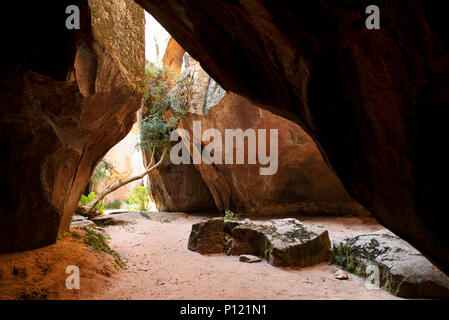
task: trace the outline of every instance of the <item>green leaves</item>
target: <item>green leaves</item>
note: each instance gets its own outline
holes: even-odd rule
[[[125,201],[128,203],[128,210],[145,211],[149,209],[150,204],[149,195],[149,191],[150,191],[148,187],[140,186],[136,186],[128,196]]]
[[[170,148],[170,135],[178,126],[181,120],[183,119],[187,112],[191,95],[191,79],[183,79],[175,78],[165,67],[159,68],[148,62],[146,69],[146,74],[148,85],[148,94],[145,95],[145,104],[150,110],[149,114],[143,118],[140,124],[140,141],[136,147],[145,150],[154,150],[159,151],[165,148]]]
[[[233,221],[237,219],[238,215],[231,211],[231,210],[227,210],[225,211],[224,220],[231,221]]]
[[[95,192],[90,192],[88,196],[82,195],[80,201],[78,202],[82,205],[87,205],[96,198],[96,196]],[[93,211],[100,211],[103,215],[105,210],[104,204],[104,201],[105,200],[101,201],[95,206]]]

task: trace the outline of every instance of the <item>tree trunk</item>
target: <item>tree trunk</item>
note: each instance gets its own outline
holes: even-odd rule
[[[167,148],[164,148],[163,152],[159,161],[153,166],[154,160],[154,156],[155,150],[153,149],[151,160],[148,166],[147,165],[147,170],[140,174],[136,176],[123,180],[118,181],[117,183],[107,187],[100,194],[96,196],[96,198],[86,205],[79,205],[76,211],[78,214],[89,217],[93,215],[93,211],[96,205],[108,194],[129,183],[143,178],[143,177],[156,168],[161,164],[165,156]]]

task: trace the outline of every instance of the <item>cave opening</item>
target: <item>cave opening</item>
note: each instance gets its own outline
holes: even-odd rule
[[[201,152],[211,140],[202,141],[199,146],[189,139],[189,163],[177,163],[171,158],[136,184],[148,186],[152,207],[142,208],[139,215],[127,216],[126,211],[132,210],[128,203],[117,210],[106,209],[104,217],[94,218],[95,223],[107,228],[111,241],[124,258],[132,260],[139,271],[136,280],[144,283],[150,264],[146,255],[158,256],[165,267],[165,271],[155,272],[159,286],[179,289],[177,275],[183,273],[183,278],[199,277],[197,291],[188,293],[181,288],[177,299],[193,295],[197,298],[222,297],[241,297],[237,291],[229,288],[241,283],[258,291],[263,287],[259,272],[278,277],[277,271],[264,271],[265,264],[295,269],[307,267],[314,269],[316,274],[304,272],[300,275],[295,271],[280,280],[281,284],[294,280],[303,290],[303,275],[308,279],[316,297],[350,297],[356,292],[359,298],[393,298],[392,292],[401,297],[421,296],[423,289],[407,290],[400,284],[403,279],[393,281],[388,271],[396,266],[385,261],[392,260],[392,252],[400,251],[404,254],[397,260],[423,264],[423,268],[430,266],[428,261],[407,243],[380,225],[368,211],[348,195],[338,178],[328,167],[311,137],[297,124],[264,110],[243,96],[224,90],[151,15],[145,12],[146,26],[145,44],[146,58],[146,69],[162,69],[177,77],[192,77],[193,90],[187,116],[178,124],[188,136],[195,136],[195,123],[224,135],[230,129],[275,129],[279,131],[280,173],[262,177],[251,164],[226,162],[210,165],[192,158],[195,147]],[[281,230],[283,240],[294,243],[309,240],[315,247],[323,247],[323,252],[316,252],[307,258],[301,258],[301,252],[291,253],[287,250],[280,257],[255,248],[262,246],[256,240],[243,250],[237,243],[246,237],[232,232],[231,228],[238,224],[246,232],[260,232],[265,225],[271,223],[270,227]],[[133,141],[139,140],[143,119],[151,113],[156,101],[146,98],[137,114],[137,122],[128,136],[111,149],[104,158],[114,164],[133,153],[140,165],[124,170],[131,176],[143,171],[152,156],[149,150],[136,150],[131,143],[123,148],[124,141],[134,132]],[[250,269],[255,283],[249,284],[246,276],[235,276],[233,272],[237,259],[232,256],[237,256],[239,261],[254,263],[264,261],[260,270]],[[121,187],[107,198],[106,207],[129,194],[132,190]],[[335,293],[335,286],[340,287],[340,281],[355,277],[360,282],[343,293]],[[149,297],[147,286],[132,290],[124,289],[128,297]],[[222,254],[218,257],[185,257],[187,247],[190,251],[204,254]],[[334,292],[329,294],[320,289],[321,282],[325,283],[330,274],[335,280],[327,283]],[[261,234],[257,238],[265,244],[280,239],[273,239],[271,234]],[[207,226],[217,223],[216,217],[224,216],[223,225],[219,228]],[[432,294],[445,294],[442,286],[437,282]],[[203,288],[210,280],[222,291]],[[132,236],[136,231],[149,237],[143,241]],[[217,270],[222,277],[214,276],[204,263]],[[251,142],[249,136],[242,138],[242,145],[248,147]],[[297,288],[293,287],[281,295],[297,294]],[[265,291],[279,290],[274,283],[270,283]],[[250,159],[250,148],[245,148],[243,159]],[[189,260],[189,268],[185,268],[184,260]],[[156,296],[167,294],[162,289]],[[372,291],[365,288],[384,288]],[[411,258],[418,254],[418,261]],[[151,76],[160,76],[152,71]],[[432,266],[435,275],[439,272]],[[273,298],[270,293],[264,298]],[[232,153],[238,155],[237,149]]]

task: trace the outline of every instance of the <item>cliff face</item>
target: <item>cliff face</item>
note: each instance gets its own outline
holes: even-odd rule
[[[41,3],[31,4],[20,19],[9,21],[11,29],[20,24],[22,31],[15,34],[9,51],[10,61],[7,68],[2,69],[0,84],[0,102],[2,109],[0,124],[0,146],[3,150],[0,164],[1,190],[5,200],[0,215],[0,252],[35,248],[54,242],[59,233],[66,230],[91,173],[96,164],[107,151],[127,134],[135,120],[135,112],[141,104],[144,75],[144,14],[142,9],[131,0],[92,1],[62,1],[47,7]],[[76,4],[80,9],[80,30],[69,30],[65,28],[65,9],[70,4]]]
[[[261,129],[269,133],[271,129],[277,129],[279,134],[278,142],[278,167],[275,175],[259,175],[260,164],[248,164],[248,149],[245,143],[244,158],[246,164],[225,164],[224,152],[222,156],[222,164],[209,165],[204,163],[173,165],[167,160],[164,164],[149,175],[149,179],[155,201],[160,210],[178,211],[233,210],[242,215],[254,216],[297,215],[303,214],[340,215],[368,215],[368,212],[348,195],[338,179],[327,166],[312,139],[296,124],[258,107],[245,98],[233,93],[226,93],[201,67],[197,61],[188,56],[172,38],[165,52],[164,61],[172,73],[193,79],[192,94],[187,117],[180,123],[180,128],[186,129],[190,135],[192,143],[194,121],[201,123],[202,132],[208,129],[218,129],[224,142],[225,129],[254,129],[256,133]],[[178,58],[184,56],[183,61]],[[204,149],[207,142],[203,142]]]
[[[299,124],[313,137],[329,164],[335,171],[350,195],[360,202],[384,225],[419,249],[447,272],[449,271],[449,238],[446,231],[447,222],[445,189],[437,183],[441,177],[447,177],[449,159],[444,150],[448,147],[449,93],[449,32],[442,9],[427,1],[377,1],[381,11],[381,30],[369,30],[365,28],[365,9],[370,3],[363,1],[306,1],[291,3],[268,0],[229,1],[173,0],[136,0],[149,11],[194,58],[201,62],[204,69],[226,89],[247,97],[258,104]]]
[[[278,129],[278,163],[277,172],[272,175],[260,175],[259,169],[267,165],[247,164],[248,154],[247,143],[245,143],[245,164],[229,164],[225,164],[224,153],[222,164],[207,165],[203,163],[195,165],[212,194],[217,208],[221,211],[228,209],[251,216],[300,215],[368,215],[366,211],[355,201],[349,197],[338,179],[327,166],[312,139],[296,124],[256,106],[247,99],[233,93],[227,93],[217,104],[208,110],[207,115],[191,114],[181,123],[181,127],[187,130],[193,138],[193,121],[201,122],[201,130],[216,129],[220,132],[224,140],[226,129],[254,129],[257,135],[259,129],[266,130],[268,136],[271,129]],[[203,143],[203,147],[208,143]]]

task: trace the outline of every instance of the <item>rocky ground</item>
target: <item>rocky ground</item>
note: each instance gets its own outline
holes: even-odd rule
[[[7,299],[23,298],[76,299],[398,299],[385,291],[368,286],[362,279],[349,273],[349,280],[335,280],[334,273],[339,267],[325,263],[297,270],[273,267],[264,261],[257,263],[241,263],[238,256],[228,256],[224,254],[204,255],[187,250],[187,244],[192,224],[204,220],[204,216],[179,213],[150,213],[143,216],[137,213],[110,215],[126,223],[104,226],[105,232],[111,236],[110,246],[128,260],[126,268],[117,273],[112,266],[112,258],[106,254],[89,251],[84,245],[73,239],[65,239],[54,245],[28,252],[0,255],[0,267],[3,271],[3,275],[0,279],[0,298]],[[324,226],[329,232],[331,241],[336,241],[344,237],[372,232],[381,229],[380,225],[366,218],[315,218],[304,218],[304,223],[315,226]],[[79,264],[81,277],[80,291],[65,289],[65,264]],[[24,276],[9,275],[8,268],[12,268],[11,263],[24,266],[27,270]],[[43,264],[47,266],[46,271],[42,269]]]

